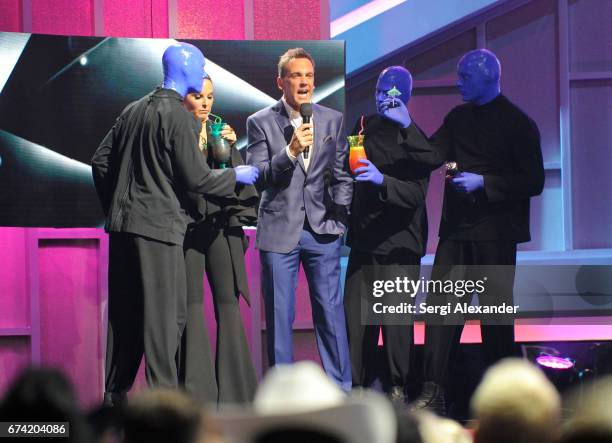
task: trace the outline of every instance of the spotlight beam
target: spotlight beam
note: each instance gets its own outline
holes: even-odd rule
[[[0,65],[0,93],[1,93],[30,38],[31,34],[26,34],[6,33],[0,32],[0,58],[2,62]]]
[[[107,37],[100,42],[99,43],[83,53],[79,55],[64,67],[51,77],[49,78],[45,84],[45,86],[52,82],[64,73],[69,69],[76,64],[80,64],[81,60],[83,57],[87,58],[93,51],[97,49],[104,44],[111,38]]]

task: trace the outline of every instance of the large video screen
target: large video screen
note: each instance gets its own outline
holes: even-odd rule
[[[103,216],[92,181],[90,162],[96,148],[119,114],[126,105],[150,92],[162,82],[161,58],[164,51],[175,40],[51,36],[0,32],[0,187],[0,226],[43,227],[94,227],[103,225]],[[214,113],[220,116],[234,128],[238,136],[238,148],[242,149],[246,144],[245,122],[249,115],[278,101],[282,95],[276,85],[278,57],[288,49],[300,46],[310,52],[316,63],[314,101],[344,112],[344,42],[330,41],[210,41],[188,40],[203,51],[207,60],[205,69],[214,81],[215,93]]]

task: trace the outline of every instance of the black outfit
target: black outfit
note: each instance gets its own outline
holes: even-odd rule
[[[107,218],[105,228],[110,234],[109,269],[109,315],[105,389],[109,396],[122,396],[131,388],[144,351],[148,385],[176,388],[178,382],[175,356],[185,320],[186,305],[185,274],[182,246],[187,220],[181,203],[187,190],[210,195],[224,196],[232,194],[236,183],[234,171],[212,171],[197,150],[198,128],[196,120],[182,105],[182,97],[176,91],[160,88],[126,107],[99,147],[92,160],[94,182]]]
[[[179,376],[185,384],[185,389],[201,402],[240,403],[252,401],[257,383],[256,375],[248,345],[239,308],[239,298],[241,294],[249,303],[249,295],[244,254],[249,242],[241,227],[245,225],[253,225],[256,221],[255,206],[258,200],[257,192],[253,186],[239,186],[231,197],[206,197],[196,194],[190,194],[189,213],[193,220],[188,228],[184,243],[187,284],[187,322],[181,345]],[[211,286],[217,327],[216,356],[213,368],[211,348],[206,326],[203,320],[203,288],[204,268]],[[239,152],[232,146],[231,168],[244,163]],[[215,167],[211,149],[204,149],[202,153],[210,168]],[[208,140],[212,138],[209,124],[207,124]]]
[[[372,377],[366,373],[376,355],[380,325],[376,324],[363,324],[362,309],[371,310],[373,280],[394,280],[398,277],[406,277],[412,280],[419,280],[420,257],[424,256],[427,238],[427,221],[425,201],[429,177],[429,168],[423,168],[410,157],[416,153],[431,153],[430,143],[413,121],[408,128],[402,129],[393,121],[374,115],[364,119],[364,145],[367,157],[384,176],[383,185],[379,186],[368,182],[355,182],[347,244],[351,246],[347,272],[344,300],[352,368],[353,386],[367,385]],[[385,318],[382,330],[390,382],[394,386],[404,386],[410,370],[410,358],[413,347],[413,327],[409,324],[388,324]],[[359,121],[353,133],[357,134],[360,128]]]
[[[432,279],[460,279],[477,280],[487,276],[486,290],[479,299],[480,303],[489,305],[505,303],[512,305],[516,243],[529,241],[529,197],[541,194],[544,183],[544,172],[539,131],[534,121],[501,94],[492,101],[484,105],[464,104],[453,109],[446,117],[443,124],[431,139],[442,160],[456,161],[459,170],[479,174],[484,177],[484,187],[471,195],[460,195],[446,184],[439,242],[435,257]],[[449,315],[444,322],[439,317],[428,319],[426,327],[425,360],[425,379],[443,386],[449,365],[459,343],[463,322]],[[490,364],[514,353],[514,328],[510,317],[503,321],[497,316],[481,317],[481,327],[486,363]],[[433,293],[428,296],[428,304],[470,303],[472,294],[460,298]],[[455,265],[469,265],[462,268]]]

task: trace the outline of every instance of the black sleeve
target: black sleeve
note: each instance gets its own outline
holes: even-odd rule
[[[409,160],[416,163],[422,168],[426,168],[430,171],[436,169],[446,161],[446,149],[430,142],[420,128],[413,122],[406,128],[399,129],[397,144],[406,146]]]
[[[92,172],[94,184],[105,215],[107,215],[109,210],[113,189],[113,182],[112,178],[114,174],[112,170],[112,162],[113,146],[121,127],[123,119],[121,115],[116,121],[114,125],[108,132],[96,150],[92,159]]]
[[[518,126],[515,133],[511,138],[513,144],[512,148],[514,168],[513,173],[502,175],[484,175],[485,192],[489,201],[494,202],[526,198],[540,194],[543,190],[545,175],[540,142],[540,134],[536,124],[531,119],[525,118]]]
[[[384,179],[382,188],[379,193],[380,200],[388,204],[407,209],[415,209],[423,205],[426,197],[430,168],[426,165],[419,163],[416,165],[410,165],[411,172],[402,179],[384,174]],[[406,158],[410,161],[414,160],[413,154],[416,152],[431,152],[428,140],[416,125],[413,123],[407,127],[398,131],[402,133],[398,138],[398,149],[402,149]],[[399,137],[404,141],[400,144]]]
[[[429,141],[433,150],[436,154],[437,158],[435,160],[437,167],[441,166],[444,162],[452,160],[453,133],[451,119],[449,113],[445,118],[441,126],[434,133],[430,138]]]
[[[384,181],[383,188],[380,192],[380,200],[392,205],[408,209],[415,209],[424,204],[427,191],[428,179],[424,178],[417,180],[402,181],[393,177],[385,176]]]
[[[236,184],[235,169],[211,170],[198,148],[198,129],[195,121],[190,121],[190,116],[185,118],[177,118],[175,122],[171,140],[173,159],[176,170],[186,187],[188,191],[206,195],[224,197],[233,195]]]

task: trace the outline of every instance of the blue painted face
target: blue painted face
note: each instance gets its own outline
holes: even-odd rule
[[[178,43],[167,48],[163,56],[164,81],[163,84],[165,88],[173,89],[183,96],[189,93],[198,93],[202,90],[205,60],[204,56],[198,48],[188,43]]]
[[[411,96],[412,84],[412,76],[408,70],[401,66],[391,66],[383,70],[379,76],[376,87],[375,97],[377,112],[381,113],[381,107],[383,102],[387,99],[393,97],[401,101],[405,104],[408,102]]]
[[[468,53],[459,61],[457,68],[457,74],[458,78],[456,84],[461,94],[464,101],[481,105],[490,101],[500,94],[500,85],[499,81],[500,73],[499,62],[492,52],[484,50],[476,50]]]

